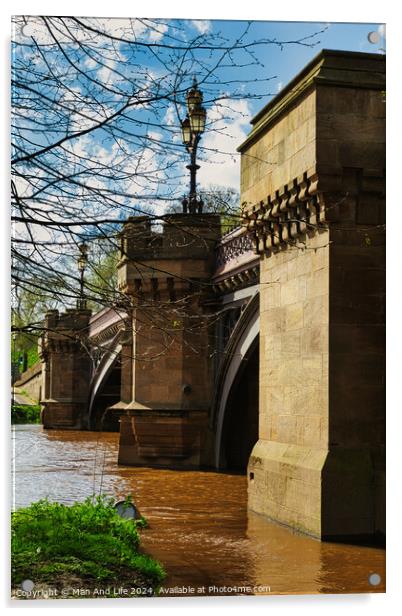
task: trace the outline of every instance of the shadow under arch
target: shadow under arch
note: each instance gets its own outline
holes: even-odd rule
[[[212,415],[212,420],[215,432],[215,466],[219,469],[226,468],[230,465],[243,471],[248,463],[244,461],[246,451],[251,445],[244,442],[253,439],[252,435],[243,432],[241,436],[243,440],[237,441],[240,446],[238,462],[234,464],[233,449],[236,445],[233,430],[236,426],[236,419],[246,419],[241,417],[241,405],[246,401],[247,420],[236,427],[241,430],[247,428],[256,429],[255,442],[258,438],[258,395],[259,373],[259,335],[260,325],[259,302],[259,293],[256,293],[249,301],[238,321],[229,339],[217,377]],[[244,399],[244,388],[250,384],[250,377],[254,378],[253,385],[253,391],[248,391],[245,396],[248,400]],[[231,455],[228,455],[228,444],[231,449]]]
[[[122,348],[121,339],[121,332],[119,331],[114,337],[96,369],[92,379],[89,399],[88,414],[88,426],[90,430],[104,430],[119,431],[118,418],[106,413],[108,407],[111,406],[120,400],[121,378],[121,352]]]

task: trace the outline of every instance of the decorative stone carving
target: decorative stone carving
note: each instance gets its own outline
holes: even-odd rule
[[[246,237],[250,238],[256,252],[260,254],[266,251],[271,251],[281,245],[288,243],[293,244],[295,239],[304,234],[326,224],[326,210],[322,195],[318,190],[318,176],[316,173],[308,178],[306,173],[301,177],[294,179],[276,191],[274,195],[268,195],[266,202],[260,202],[258,206],[254,206],[243,213],[244,225],[248,232]]]

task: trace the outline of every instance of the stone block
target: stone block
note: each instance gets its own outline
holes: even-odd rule
[[[287,326],[287,331],[282,334],[281,339],[281,354],[283,358],[289,355],[295,355],[299,358],[301,351],[301,340],[302,336],[301,332],[297,328],[295,331],[291,331]]]
[[[309,329],[318,325],[326,325],[329,321],[329,297],[327,294],[317,295],[318,296],[311,297],[304,302],[303,318],[304,328]]]
[[[319,324],[303,330],[301,341],[301,352],[304,356],[324,353],[328,353],[329,344],[328,333],[328,326]]]
[[[310,299],[318,297],[325,296],[329,294],[329,279],[328,270],[325,268],[314,270],[311,275],[307,280],[307,297]]]
[[[298,301],[299,297],[299,284],[297,279],[294,278],[284,282],[281,280],[280,287],[281,306],[285,307]]]
[[[284,328],[286,332],[291,332],[295,330],[301,330],[303,327],[304,313],[303,302],[297,302],[286,306],[285,313],[285,321]],[[298,288],[296,288],[296,299],[298,295]]]

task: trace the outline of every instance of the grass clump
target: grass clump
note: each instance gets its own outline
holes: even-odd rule
[[[14,404],[11,408],[11,424],[39,424],[40,420],[41,406],[38,404],[32,405],[28,405]]]
[[[140,541],[138,529],[147,525],[144,518],[134,521],[121,518],[114,509],[113,500],[103,496],[88,499],[81,503],[76,503],[71,506],[42,500],[12,513],[12,587],[18,587],[25,580],[32,580],[36,587],[45,586],[62,590],[70,588],[72,597],[76,588],[91,590],[118,585],[127,585],[130,589],[143,588],[148,590],[147,594],[156,594],[165,574],[160,564],[145,554],[140,553],[139,548]],[[86,596],[95,596],[89,591]]]

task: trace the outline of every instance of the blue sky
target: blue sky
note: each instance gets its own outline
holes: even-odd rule
[[[256,76],[278,76],[271,82],[274,95],[289,81],[322,49],[334,49],[376,53],[385,43],[384,38],[376,45],[369,42],[368,37],[369,32],[378,31],[381,24],[372,24],[309,22],[280,22],[258,21],[252,24],[248,38],[255,39],[263,37],[280,41],[293,41],[319,33],[305,41],[315,44],[311,47],[288,44],[281,48],[275,45],[258,47],[255,54],[264,66],[253,69]],[[211,31],[220,31],[235,36],[241,32],[246,22],[238,21],[226,21],[210,20]],[[259,102],[252,102],[251,107],[255,114],[263,105]],[[265,102],[273,97],[268,95]],[[381,36],[384,31],[380,28]],[[261,87],[261,92],[265,91]]]
[[[161,199],[181,198],[188,182],[187,157],[181,140],[180,121],[185,115],[185,88],[190,87],[194,69],[201,82],[207,114],[207,130],[202,138],[199,156],[201,167],[198,176],[199,183],[204,189],[211,185],[239,188],[240,159],[236,149],[250,131],[250,119],[273,97],[323,48],[381,53],[385,43],[383,35],[377,44],[371,44],[367,37],[370,32],[385,33],[380,24],[363,24],[349,23],[194,20],[137,20],[132,22],[127,18],[103,18],[87,21],[117,36],[179,48],[195,38],[206,36],[210,45],[218,35],[221,46],[230,44],[241,36],[243,43],[264,42],[237,52],[234,63],[225,58],[215,67],[215,61],[222,53],[205,49],[194,50],[197,63],[186,57],[181,65],[182,57],[179,51],[154,48],[168,61],[166,65],[151,53],[121,42],[110,48],[108,39],[94,39],[103,54],[106,50],[106,63],[101,64],[84,54],[63,35],[58,35],[65,51],[73,61],[99,83],[89,82],[71,67],[58,50],[40,19],[28,17],[26,27],[16,26],[13,37],[17,42],[14,65],[33,54],[36,70],[44,79],[35,77],[32,86],[48,96],[54,96],[73,109],[77,99],[90,98],[101,103],[88,106],[86,119],[74,112],[63,114],[72,131],[103,118],[105,102],[110,113],[121,104],[130,88],[142,83],[146,89],[148,77],[152,74],[152,88],[161,86],[167,93],[172,92],[176,66],[182,69],[178,104],[179,118],[170,96],[156,106],[135,107],[127,120],[120,121],[119,127],[136,135],[132,140],[122,133],[116,142],[115,135],[103,129],[69,142],[67,151],[61,160],[57,151],[50,154],[47,163],[55,168],[62,163],[73,173],[79,172],[89,185],[102,189],[115,186],[116,191],[130,195],[121,203],[146,198],[151,192]],[[19,122],[31,142],[26,146],[33,151],[63,136],[63,121],[50,109],[41,119],[49,130],[30,132],[31,117],[24,111]],[[117,163],[123,179],[117,184],[116,175],[111,173],[108,179],[96,177],[99,161],[111,167]],[[64,92],[47,80],[48,64],[63,76],[62,80],[71,90]],[[35,48],[29,49],[25,44],[30,36],[41,43],[46,62],[39,56]],[[132,181],[140,152],[144,181]],[[51,199],[57,196],[61,183],[57,181],[52,188]],[[121,92],[121,97],[101,88],[102,84]],[[82,164],[83,159],[92,161],[83,171]],[[34,173],[37,186],[42,180],[39,173]],[[170,170],[164,173],[160,170],[166,162]],[[57,18],[51,24],[59,34]],[[149,144],[144,157],[144,142]],[[160,214],[165,206],[161,201]]]
[[[288,43],[281,47],[275,44],[259,46],[253,50],[261,65],[237,70],[237,78],[242,75],[247,79],[252,75],[259,79],[273,77],[270,82],[255,85],[253,89],[262,95],[260,99],[247,101],[246,108],[241,109],[246,114],[241,122],[238,116],[233,118],[232,126],[228,126],[226,133],[230,133],[232,138],[222,136],[218,139],[205,134],[204,145],[213,140],[215,146],[225,152],[235,145],[239,145],[250,129],[249,120],[290,81],[323,48],[375,53],[381,53],[385,45],[385,28],[379,23],[361,23],[293,22],[280,22],[258,21],[252,23],[248,35],[248,40],[256,40],[262,38],[285,42],[305,39],[311,46]],[[230,165],[228,157],[214,156],[220,161],[220,166],[205,162],[199,174],[202,183],[221,183],[238,187],[239,179],[239,161],[234,165]],[[213,20],[200,22],[200,29],[209,26],[211,32],[220,32],[233,38],[240,35],[247,22],[241,21],[226,21]],[[378,44],[369,43],[368,36],[369,32],[378,32],[380,36]],[[198,23],[194,21],[188,26],[193,28]]]

